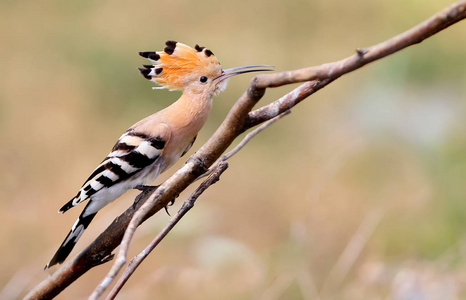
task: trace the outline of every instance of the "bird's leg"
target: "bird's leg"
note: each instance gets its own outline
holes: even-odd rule
[[[133,209],[134,209],[142,196],[144,194],[151,192],[159,187],[160,186],[152,186],[142,185],[138,185],[133,188],[144,192],[139,195],[136,198],[133,204]],[[175,202],[175,198],[170,201],[164,208],[166,212],[169,216],[171,216],[168,210],[168,206],[172,206]]]
[[[132,209],[136,209],[136,206],[141,198],[147,194],[157,189],[160,186],[158,186],[139,185],[138,185],[133,188],[142,191],[142,193],[141,193],[136,197],[132,207],[134,208]]]

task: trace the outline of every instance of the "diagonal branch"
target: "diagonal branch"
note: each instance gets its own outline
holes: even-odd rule
[[[362,67],[366,64],[382,58],[415,44],[419,43],[442,30],[466,18],[466,0],[462,0],[446,8],[424,22],[401,34],[380,44],[364,49],[358,49],[356,54],[340,61],[297,70],[270,74],[261,74],[252,79],[247,90],[235,104],[222,124],[210,139],[193,156],[189,158],[186,164],[152,193],[143,193],[138,196],[139,202],[119,216],[94,242],[33,289],[25,299],[49,299],[55,296],[91,268],[104,262],[111,257],[111,252],[119,245],[122,240],[128,245],[138,225],[164,207],[188,186],[209,169],[231,144],[239,134],[276,116],[293,107],[306,98],[341,76]],[[265,93],[265,89],[269,87],[275,87],[298,82],[306,82],[296,89],[272,103],[251,112],[252,109]],[[126,260],[125,252],[127,248],[121,247],[116,263],[123,265]]]
[[[425,21],[402,33],[388,40],[368,48],[362,48],[356,49],[356,54],[347,58],[331,63],[301,69],[270,74],[262,74],[257,76],[256,85],[257,88],[266,88],[282,86],[288,84],[313,80],[335,79],[345,74],[355,70],[369,63],[392,54],[405,48],[419,43],[446,28],[465,18],[466,14],[465,1],[458,1],[433,16]]]

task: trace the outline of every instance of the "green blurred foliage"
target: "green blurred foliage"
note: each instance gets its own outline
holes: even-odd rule
[[[185,219],[150,257],[124,289],[119,299],[302,299],[353,299],[458,299],[465,297],[466,229],[466,105],[466,26],[464,21],[415,46],[345,76],[296,107],[292,114],[263,132],[230,161],[231,165],[218,184],[209,189]],[[4,147],[0,147],[0,218],[3,229],[0,233],[0,299],[18,298],[48,275],[41,270],[58,246],[79,213],[80,207],[62,216],[54,212],[76,193],[82,182],[106,154],[123,131],[137,121],[177,100],[180,92],[152,91],[152,85],[138,74],[137,67],[146,62],[137,53],[146,50],[161,50],[168,39],[210,47],[226,68],[250,64],[272,64],[279,71],[321,64],[353,55],[354,49],[376,44],[406,30],[451,3],[445,0],[349,1],[306,0],[284,1],[98,1],[0,1],[0,139]],[[232,79],[227,90],[217,98],[210,118],[190,153],[206,141],[244,90],[251,75]],[[130,192],[101,213],[76,247],[82,250],[113,218],[131,204],[136,192]],[[58,299],[86,298],[108,270],[108,265],[95,269],[66,290]],[[139,252],[170,218],[161,213],[142,226],[131,248],[131,256]],[[269,89],[261,104],[273,101],[292,88]],[[371,232],[364,223],[378,211],[383,216]],[[172,213],[189,194],[189,190],[180,196]]]

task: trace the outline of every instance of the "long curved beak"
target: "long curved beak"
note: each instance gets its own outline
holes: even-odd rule
[[[244,66],[231,68],[223,70],[221,75],[213,79],[215,80],[222,81],[236,75],[253,72],[273,71],[274,66],[268,65],[247,65],[249,66]]]

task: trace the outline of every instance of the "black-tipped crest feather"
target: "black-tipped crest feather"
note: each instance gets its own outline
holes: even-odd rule
[[[154,52],[155,53],[152,53],[147,57],[151,60],[156,61],[160,59],[160,55]]]
[[[177,42],[175,41],[170,40],[166,42],[166,47],[164,48],[164,52],[165,52],[170,55],[172,55],[175,50]]]
[[[142,76],[143,75],[146,79],[150,80],[151,78],[152,77],[148,75],[151,71],[150,69],[142,68],[138,68]]]
[[[206,47],[199,46],[197,43],[195,46],[195,50],[199,51],[197,52],[202,52],[205,48]]]

